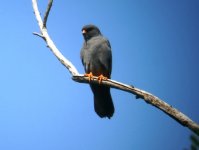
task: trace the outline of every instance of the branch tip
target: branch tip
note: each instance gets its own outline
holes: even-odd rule
[[[43,38],[45,37],[41,34],[36,32],[33,32],[33,35],[39,36],[39,37]]]
[[[50,11],[53,3],[53,0],[49,0],[47,8],[44,16],[43,23],[43,27],[46,28],[47,21],[49,14]]]

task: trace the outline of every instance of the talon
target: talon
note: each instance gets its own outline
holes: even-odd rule
[[[90,82],[93,77],[93,75],[91,71],[90,73],[86,74],[88,73],[84,74],[84,76],[88,77],[89,81]]]
[[[99,84],[101,84],[102,80],[107,80],[108,78],[103,76],[102,74],[99,76],[98,77]]]

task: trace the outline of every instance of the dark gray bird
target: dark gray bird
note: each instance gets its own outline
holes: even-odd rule
[[[85,75],[90,77],[92,79],[92,75],[97,76],[99,76],[99,81],[100,81],[107,78],[111,78],[112,62],[112,58],[111,47],[109,41],[104,37],[103,36],[100,31],[99,28],[94,25],[87,25],[82,28],[82,33],[85,41],[81,50],[81,59],[86,73]],[[114,111],[114,107],[111,96],[110,91],[110,87],[107,87],[100,84],[90,84],[90,86],[94,95],[94,108],[96,113],[101,117],[107,117],[110,119],[113,115]]]

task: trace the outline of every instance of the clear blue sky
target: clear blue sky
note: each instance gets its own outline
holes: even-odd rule
[[[114,89],[111,90],[116,110],[112,120],[98,118],[93,109],[93,96],[88,85],[73,82],[69,73],[51,53],[42,39],[32,35],[33,31],[39,31],[33,12],[31,0],[22,0],[18,1],[2,1],[0,7],[0,35],[1,45],[0,66],[1,70],[0,77],[0,150],[108,150],[147,150],[181,150],[190,146],[189,135],[192,133],[162,112],[140,100],[136,100],[134,95]],[[77,68],[79,72],[84,73],[79,54],[83,41],[81,30],[83,25],[92,23],[98,26],[102,32],[111,42],[113,54],[113,66],[112,79],[120,81],[138,87],[154,94],[183,112],[199,124],[199,102],[198,98],[199,70],[199,0],[122,0],[96,1],[86,0],[82,1],[70,0],[68,1],[55,1],[48,22],[49,33],[55,43],[60,50]],[[43,15],[47,1],[39,0],[39,6]]]

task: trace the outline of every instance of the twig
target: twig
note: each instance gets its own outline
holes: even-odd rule
[[[137,88],[112,80],[108,79],[109,80],[102,81],[102,83],[100,84],[128,92],[133,94],[137,97],[135,98],[140,98],[142,99],[149,104],[153,105],[154,106],[162,111],[174,119],[182,125],[186,127],[187,127],[198,135],[199,135],[199,125],[193,121],[191,119],[181,112],[157,97],[147,92]],[[49,0],[49,3],[45,14],[44,21],[42,21],[38,8],[36,0],[32,0],[34,12],[35,12],[36,19],[37,19],[41,34],[35,33],[34,34],[44,39],[48,46],[61,63],[67,68],[72,75],[72,79],[77,82],[84,83],[89,83],[89,81],[88,77],[86,77],[83,75],[79,74],[77,70],[73,64],[62,55],[56,47],[53,42],[49,36],[46,28],[46,24],[47,20],[52,4],[52,0]],[[97,76],[92,78],[94,79],[90,81],[90,83],[98,84]]]
[[[43,25],[46,29],[46,27],[48,16],[52,6],[53,0],[49,0],[48,4],[44,17],[43,21]]]
[[[33,34],[38,36],[44,39],[44,36],[42,34],[35,32],[33,32]]]

